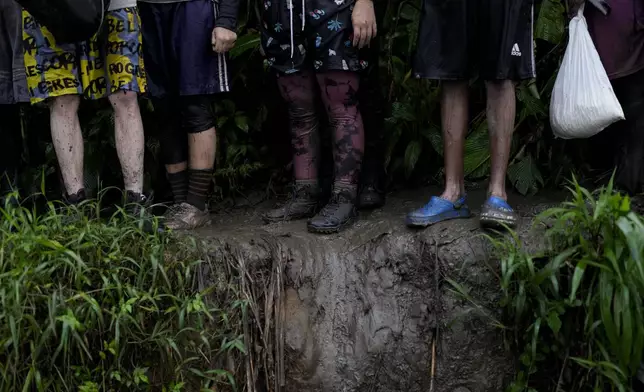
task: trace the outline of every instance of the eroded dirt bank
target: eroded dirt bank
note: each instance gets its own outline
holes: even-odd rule
[[[283,348],[273,342],[269,348],[273,352],[275,361],[266,365],[277,369],[276,383],[271,383],[269,390],[279,389],[290,392],[430,392],[434,372],[433,390],[439,392],[497,392],[502,390],[512,370],[513,358],[504,345],[502,332],[467,300],[455,292],[450,279],[467,288],[478,305],[494,309],[498,296],[498,284],[490,245],[481,237],[477,219],[443,223],[420,232],[407,230],[402,223],[403,212],[423,202],[426,191],[390,197],[384,209],[365,214],[355,227],[340,235],[324,236],[307,234],[304,221],[263,226],[258,217],[267,205],[222,213],[215,216],[215,225],[197,232],[212,244],[219,258],[231,253],[250,272],[247,290],[270,292],[274,299],[261,303],[256,311],[276,314],[281,323],[264,326],[263,336],[285,341]],[[529,247],[541,246],[540,237],[528,231],[532,216],[552,203],[552,199],[515,199],[522,216],[518,232],[522,241]],[[475,213],[484,195],[475,192],[471,200]]]

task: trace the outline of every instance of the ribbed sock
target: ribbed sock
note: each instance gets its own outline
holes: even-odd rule
[[[187,198],[187,202],[192,205],[203,211],[206,207],[207,194],[209,189],[213,171],[212,169],[201,170],[189,169],[189,182]]]
[[[188,185],[188,170],[184,170],[176,173],[168,173],[167,177],[171,187],[175,204],[187,201]]]

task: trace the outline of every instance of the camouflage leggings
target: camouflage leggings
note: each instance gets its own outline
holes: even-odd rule
[[[278,82],[281,93],[289,106],[294,163],[295,180],[309,180],[318,179],[319,143],[319,124],[316,109],[316,79],[321,93],[322,101],[329,117],[329,121],[334,133],[335,182],[355,184],[359,182],[360,169],[364,152],[364,132],[363,121],[358,106],[357,92],[359,85],[359,75],[353,72],[333,71],[317,74],[307,71],[303,71],[296,74],[280,76]]]

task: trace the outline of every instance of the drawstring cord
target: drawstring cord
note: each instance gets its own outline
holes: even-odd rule
[[[290,39],[291,59],[295,58],[294,57],[294,28],[293,9],[294,5],[293,4],[293,0],[288,0],[289,4],[290,28]],[[302,12],[301,16],[302,26],[301,31],[304,31],[305,27],[306,13],[305,0],[302,0]]]
[[[293,29],[294,31],[293,10],[293,0],[288,0],[289,4],[288,3],[289,8],[290,18],[290,40],[291,58],[295,57],[294,56],[294,34]]]

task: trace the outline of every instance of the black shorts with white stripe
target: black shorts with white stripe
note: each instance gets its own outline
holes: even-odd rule
[[[441,80],[464,80],[478,74],[483,80],[521,80],[535,77],[533,30],[533,0],[423,0],[423,4],[414,71],[416,77]]]
[[[163,98],[167,96],[177,96],[208,95],[230,91],[230,73],[226,55],[213,53],[211,43],[211,37],[219,11],[217,2],[211,0],[194,0],[185,2],[165,3],[155,3],[139,2],[139,9],[143,30],[143,46],[144,58],[148,79],[148,91],[153,98]]]

